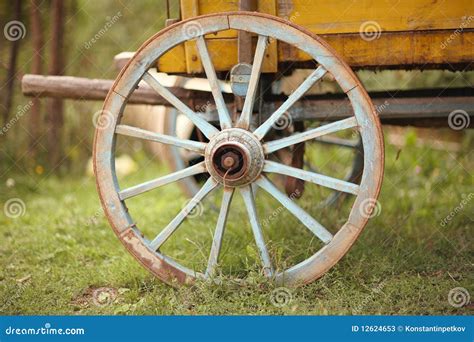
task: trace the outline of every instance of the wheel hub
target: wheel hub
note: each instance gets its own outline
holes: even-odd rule
[[[260,174],[263,168],[265,159],[262,146],[259,140],[251,133],[242,129],[236,128],[232,128],[223,131],[214,136],[209,143],[206,149],[205,156],[205,160],[208,171],[215,180],[224,185],[232,187],[245,185],[250,183],[256,179]]]

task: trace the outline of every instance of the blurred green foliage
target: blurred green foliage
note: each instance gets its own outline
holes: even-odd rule
[[[147,0],[134,1],[108,0],[94,1],[86,0],[66,0],[67,13],[65,35],[66,64],[64,74],[72,76],[113,79],[117,74],[112,62],[114,55],[124,51],[134,51],[147,39],[163,27],[166,17],[165,0]],[[58,171],[63,174],[68,173],[79,174],[84,172],[86,161],[90,156],[94,129],[91,116],[101,108],[101,102],[77,101],[65,101],[64,120],[65,124],[62,133],[62,147],[65,157]],[[359,75],[369,91],[437,87],[473,87],[474,72],[422,71],[384,71],[380,72],[360,71]],[[47,131],[44,124],[42,128],[43,135],[38,144],[39,155],[32,159],[27,153],[29,142],[28,124],[29,116],[27,112],[5,135],[0,136],[1,161],[0,171],[20,172],[32,175],[46,169],[47,150],[46,137]],[[31,101],[20,93],[20,77],[31,70],[32,49],[29,28],[29,2],[24,2],[23,17],[27,32],[21,44],[15,88],[14,104],[11,117]],[[41,9],[45,43],[42,53],[44,74],[48,73],[50,41],[49,37],[50,13],[49,9],[50,1],[43,1]],[[3,36],[0,46],[0,81],[3,82],[8,58],[8,43]],[[0,15],[2,27],[9,20],[11,3],[0,2]],[[91,39],[102,30],[110,19],[117,15],[120,17],[96,42],[91,44]],[[170,17],[179,17],[178,1],[170,1]],[[46,115],[44,98],[42,115],[43,122]]]
[[[147,39],[163,27],[166,19],[165,0],[113,1],[67,0],[66,4],[67,16],[65,23],[65,54],[66,60],[64,74],[81,77],[114,79],[117,74],[112,62],[115,55],[124,51],[134,51]],[[84,172],[85,162],[91,154],[93,131],[92,114],[101,109],[101,102],[77,101],[65,101],[63,140],[63,150],[66,157],[61,167],[63,172]],[[46,153],[46,128],[39,145],[39,160],[29,160],[24,152],[28,150],[28,115],[24,115],[5,135],[0,136],[1,146],[1,163],[0,170],[12,170],[34,174],[37,166],[45,167]],[[10,117],[14,116],[20,108],[28,104],[30,100],[22,95],[20,85],[22,75],[30,72],[32,55],[31,35],[29,31],[29,2],[24,2],[22,20],[26,28],[26,36],[21,42],[15,87],[14,105]],[[42,1],[41,11],[45,45],[42,51],[43,73],[47,74],[50,49],[49,29],[50,21],[49,1]],[[0,46],[0,81],[4,82],[8,56],[8,41],[2,36]],[[11,3],[1,1],[0,14],[2,26],[9,20]],[[114,16],[120,17],[97,41],[87,48],[92,38],[101,31]],[[176,1],[170,1],[170,16],[177,16],[179,12]],[[44,99],[42,99],[42,118],[44,123],[46,113]]]

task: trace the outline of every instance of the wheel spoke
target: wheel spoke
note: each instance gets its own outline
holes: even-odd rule
[[[192,210],[214,189],[219,185],[211,178],[209,178],[203,186],[198,192],[186,205],[170,223],[162,230],[150,244],[151,248],[158,250],[162,245],[177,229]]]
[[[219,215],[214,235],[210,254],[206,271],[206,277],[212,277],[214,274],[220,252],[227,219],[230,205],[234,192],[234,188],[224,188],[222,201]]]
[[[170,91],[165,87],[158,82],[148,71],[143,75],[143,79],[160,95],[173,105],[177,109],[185,115],[202,131],[205,136],[209,139],[219,131],[204,119],[200,117]]]
[[[154,189],[190,176],[206,172],[205,162],[201,162],[189,167],[155,179],[134,186],[126,189],[119,192],[119,199],[124,200],[136,196]]]
[[[211,60],[207,46],[207,45],[203,36],[197,37],[197,48],[199,52],[203,66],[210,84],[211,89],[215,102],[219,118],[221,129],[231,128],[232,124],[231,119],[225,102],[221,91],[214,67]]]
[[[335,145],[343,147],[352,148],[357,148],[359,144],[359,141],[357,140],[344,139],[342,138],[331,136],[322,136],[314,139],[317,142],[331,145]]]
[[[246,186],[239,189],[244,201],[248,214],[250,222],[253,232],[257,247],[258,247],[260,255],[264,269],[264,274],[270,278],[273,274],[273,270],[270,258],[267,250],[262,231],[258,218],[253,194],[250,186]]]
[[[357,126],[357,122],[355,117],[351,117],[349,118],[337,121],[303,132],[299,133],[280,139],[269,142],[263,145],[265,153],[270,153],[280,149],[324,135],[336,132],[342,130],[352,128]]]
[[[260,139],[264,137],[271,128],[288,109],[297,101],[319,80],[326,74],[327,70],[320,66],[309,75],[306,79],[286,100],[264,123],[255,130],[254,134]]]
[[[339,191],[356,195],[359,193],[359,185],[327,176],[321,174],[300,169],[289,166],[279,163],[267,160],[265,163],[263,171],[271,173],[276,173],[289,176],[307,181],[329,188]]]
[[[184,139],[179,138],[171,136],[153,132],[135,127],[130,126],[126,125],[118,125],[116,128],[115,133],[128,136],[162,143],[184,148],[188,150],[194,151],[202,155],[203,155],[206,147],[205,143]]]
[[[269,37],[259,35],[252,67],[248,88],[239,122],[237,126],[246,129],[248,129],[250,126],[251,117],[253,112],[254,102],[258,87],[257,88],[259,80],[267,43]]]
[[[326,244],[330,242],[333,237],[331,233],[311,216],[283,193],[279,191],[277,187],[269,180],[265,177],[261,177],[256,183],[262,188],[269,193],[276,199],[286,208],[297,218],[313,233],[322,241]]]

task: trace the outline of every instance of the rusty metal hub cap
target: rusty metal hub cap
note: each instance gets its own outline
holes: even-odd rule
[[[264,155],[262,146],[259,140],[251,133],[242,129],[236,128],[232,128],[223,131],[213,137],[207,146],[205,152],[205,162],[210,175],[219,183],[227,187],[243,186],[252,182],[261,174],[264,166]]]
[[[261,268],[264,275],[277,282],[296,285],[310,282],[324,274],[348,251],[366,224],[380,189],[383,172],[383,138],[376,112],[363,86],[345,62],[323,40],[302,28],[276,17],[248,12],[232,12],[192,18],[167,27],[145,43],[122,70],[106,98],[100,119],[109,124],[96,128],[93,159],[98,191],[104,211],[118,238],[137,260],[159,278],[170,283],[192,283],[198,279],[219,279],[222,243],[228,236],[225,232],[229,211],[239,210],[238,225],[252,232]],[[315,169],[292,167],[277,159],[279,151],[344,130],[357,130],[362,138],[364,163],[360,184],[318,173]],[[269,117],[255,126],[253,112],[261,75],[270,48],[276,49],[277,40],[293,46],[313,59],[315,67],[313,71]],[[160,57],[174,47],[189,41],[193,42],[210,86],[217,114],[217,119],[210,123],[207,116],[200,115],[164,86],[154,70]],[[161,176],[128,187],[117,176],[115,169],[115,154],[123,136],[165,144],[204,157],[203,161]],[[245,100],[239,117],[233,118],[223,95],[205,37],[211,34],[229,30],[246,31],[256,38],[255,50],[250,74],[233,81],[244,82]],[[276,122],[300,100],[311,87],[327,74],[337,82],[352,106],[353,114],[346,118],[337,119],[282,137],[269,134]],[[144,82],[194,124],[209,142],[181,138],[177,135],[164,134],[128,125],[123,119],[125,107],[140,82]],[[307,230],[311,237],[320,241],[317,250],[311,255],[293,265],[282,264],[266,237],[272,227],[262,225],[263,217],[256,200],[263,199],[265,205],[273,206],[266,195],[273,197],[286,211],[300,222],[299,228],[289,226],[291,221],[277,221],[278,229],[292,235],[291,228]],[[215,225],[212,241],[209,241],[209,257],[197,263],[194,256],[189,256],[189,267],[167,254],[166,242],[178,238],[176,233],[195,207],[207,200],[220,201],[217,219],[205,219],[200,222]],[[290,177],[354,196],[354,201],[348,216],[326,227],[318,221],[319,212],[310,208],[312,201],[299,202],[280,190],[275,182],[281,176]],[[160,227],[150,218],[135,217],[134,204],[142,194],[152,191],[160,195],[160,187],[202,174],[209,175],[191,199]],[[143,229],[142,222],[154,222],[152,228]],[[233,202],[234,193],[239,194],[243,202]],[[199,243],[199,255],[207,248]],[[176,198],[169,198],[170,204],[176,204]]]

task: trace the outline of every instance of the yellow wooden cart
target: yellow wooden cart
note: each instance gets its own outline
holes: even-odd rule
[[[97,120],[93,159],[99,195],[110,224],[121,241],[143,266],[165,282],[192,283],[198,280],[219,281],[234,269],[221,262],[221,250],[230,207],[234,193],[241,193],[241,208],[248,216],[248,224],[239,217],[233,226],[241,231],[249,225],[262,274],[280,283],[297,285],[310,282],[324,274],[350,249],[370,218],[380,213],[380,204],[377,200],[382,180],[384,160],[381,122],[391,124],[447,125],[456,130],[471,127],[471,116],[474,106],[472,89],[402,92],[391,94],[368,94],[352,69],[472,69],[474,32],[472,0],[329,1],[285,0],[183,0],[168,2],[168,13],[180,11],[178,18],[168,18],[165,28],[149,39],[128,59],[109,91]],[[162,157],[170,159],[171,173],[128,187],[122,184],[115,173],[115,154],[121,140],[134,138],[163,144],[168,149]],[[163,229],[141,227],[144,218],[135,217],[129,205],[135,198],[151,191],[160,197],[159,187],[176,182],[182,184],[190,198]],[[206,197],[211,203],[207,213],[216,213],[215,219],[205,218],[215,229],[205,232],[194,230],[188,240],[200,247],[195,255],[170,256],[165,247],[188,217],[199,217]],[[165,116],[164,129],[157,131],[136,127],[123,120],[125,106],[132,103],[163,104],[175,108]],[[25,93],[75,98],[78,93],[69,91],[77,80],[68,79],[68,87],[61,87],[60,80],[24,77]],[[340,165],[321,171],[324,166],[312,146],[316,143],[332,148],[353,150],[352,168],[345,177]],[[206,78],[207,89],[165,87],[163,74]],[[81,86],[80,98],[98,99],[111,84],[96,82],[87,87]],[[333,94],[308,94],[320,82],[332,84],[338,91]],[[236,274],[241,278],[243,265],[254,268],[244,247]],[[267,213],[261,213],[269,201],[259,202],[259,198],[273,198],[280,205]],[[311,187],[330,190],[329,201],[318,199]],[[327,204],[340,211],[340,217],[331,216],[322,210]],[[284,79],[294,86],[287,93],[278,88]],[[299,70],[304,70],[299,82],[289,78]],[[337,161],[339,153],[335,151],[326,163]],[[177,199],[171,198],[166,202],[175,208]],[[277,243],[275,231],[286,237]],[[341,193],[346,196],[345,207],[341,205]],[[295,217],[291,219],[281,213],[285,210]],[[207,248],[208,258],[199,258]],[[194,240],[212,236],[198,244]]]

